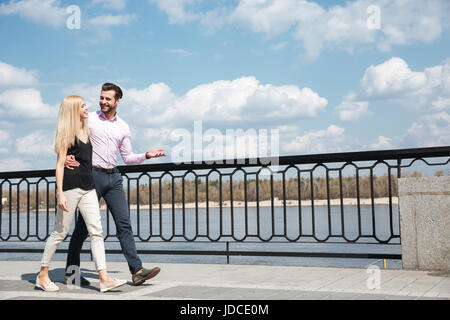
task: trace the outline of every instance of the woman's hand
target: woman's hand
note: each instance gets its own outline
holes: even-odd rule
[[[69,212],[68,208],[67,207],[67,200],[64,194],[65,193],[58,193],[57,200],[58,198],[58,207],[62,210],[68,212]]]

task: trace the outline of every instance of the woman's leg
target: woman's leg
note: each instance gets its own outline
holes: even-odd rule
[[[81,214],[79,216],[72,234],[69,245],[66,266],[66,273],[70,266],[74,265],[80,267],[80,255],[83,244],[89,234],[85,223]],[[92,171],[98,200],[103,196],[103,190],[107,181],[108,174],[104,174],[101,172],[95,171]]]
[[[41,283],[46,284],[50,282],[48,274],[49,265],[58,246],[64,240],[68,233],[81,195],[80,193],[80,189],[70,189],[72,190],[65,191],[64,194],[67,200],[69,213],[64,211],[59,208],[57,208],[55,220],[55,229],[47,240],[43,255],[41,262],[41,268],[39,276]]]
[[[99,274],[100,282],[108,281],[112,280],[106,270],[107,269],[106,264],[104,243],[102,229],[101,218],[99,208],[98,198],[95,190],[87,191],[80,200],[78,208],[85,222],[91,241],[91,249],[94,261],[97,271]]]
[[[127,283],[127,281],[113,278],[109,275],[106,269],[105,253],[100,212],[97,194],[95,190],[85,192],[81,199],[78,207],[85,221],[91,240],[91,249],[94,261],[100,280],[100,291],[105,292],[121,286]]]

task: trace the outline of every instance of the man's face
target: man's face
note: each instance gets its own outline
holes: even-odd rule
[[[110,90],[108,91],[102,91],[101,94],[99,104],[103,113],[115,112],[115,110],[117,106],[121,99],[115,100],[115,92],[114,90]]]

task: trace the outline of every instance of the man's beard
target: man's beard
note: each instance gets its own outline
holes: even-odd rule
[[[101,108],[102,112],[106,113],[110,113],[114,112],[115,108],[111,106],[101,106]]]

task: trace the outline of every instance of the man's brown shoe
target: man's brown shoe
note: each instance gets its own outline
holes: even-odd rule
[[[143,268],[141,273],[136,274],[132,276],[132,280],[134,285],[137,286],[150,279],[154,277],[160,272],[160,268],[159,267],[155,267],[151,269],[149,269]]]

